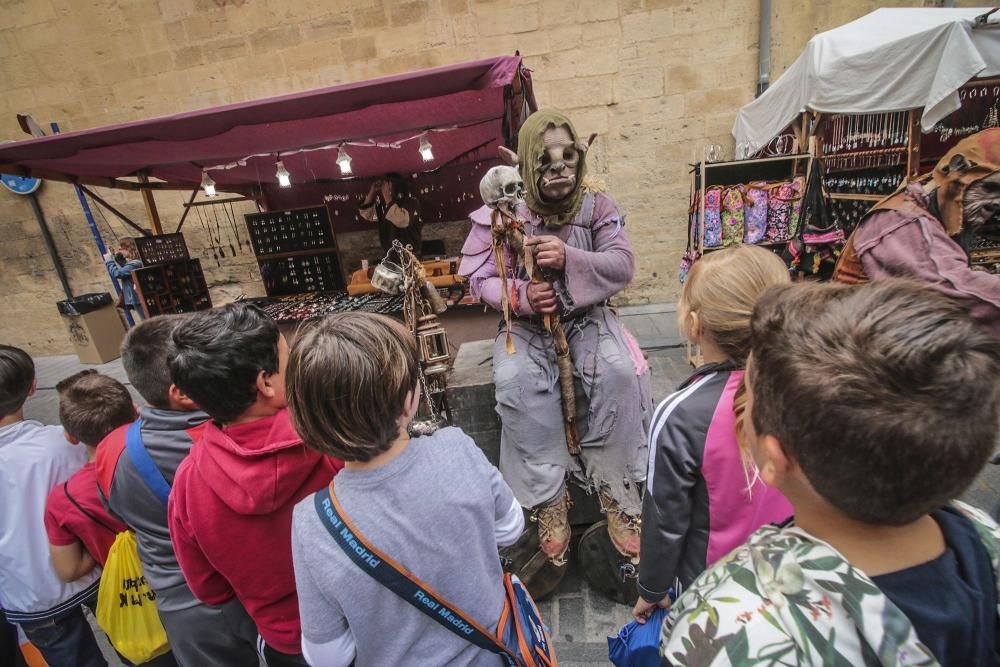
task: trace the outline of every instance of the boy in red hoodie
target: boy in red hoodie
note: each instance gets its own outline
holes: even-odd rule
[[[343,464],[305,447],[292,425],[286,407],[284,378],[289,346],[273,322],[257,308],[239,303],[195,314],[174,331],[167,355],[173,383],[213,418],[177,471],[168,506],[168,522],[178,561],[192,592],[207,605],[219,604],[236,595],[255,622],[264,644],[262,655],[269,665],[302,665],[299,613],[291,555],[291,517],[295,503],[326,485]]]

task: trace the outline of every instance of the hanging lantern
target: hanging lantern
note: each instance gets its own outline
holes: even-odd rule
[[[441,325],[436,315],[428,314],[419,318],[416,333],[416,338],[421,361],[424,366],[424,371],[427,376],[432,376],[447,372],[449,368],[450,355],[446,329]]]

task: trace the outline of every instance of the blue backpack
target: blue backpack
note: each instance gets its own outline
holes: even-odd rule
[[[548,667],[557,665],[550,638],[531,597],[517,577],[508,573],[504,579],[504,606],[495,634],[486,630],[457,607],[435,593],[431,587],[367,542],[363,536],[346,517],[335,495],[332,481],[329,487],[314,494],[314,504],[324,526],[352,562],[374,579],[434,621],[470,643],[500,656],[508,667]]]

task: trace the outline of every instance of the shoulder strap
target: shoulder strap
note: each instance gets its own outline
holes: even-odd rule
[[[82,507],[71,495],[68,490],[68,481],[63,484],[64,493],[69,501],[85,516],[112,533],[117,535],[119,531],[112,528],[99,518]]]
[[[513,655],[496,637],[470,618],[458,607],[448,602],[434,592],[429,586],[393,560],[369,544],[345,516],[336,498],[331,481],[330,486],[314,494],[314,505],[323,525],[349,558],[363,571],[405,601],[448,630],[480,648],[501,656],[509,667],[517,667],[518,663]]]
[[[142,441],[141,430],[141,419],[137,419],[128,429],[126,435],[126,450],[137,471],[151,492],[160,500],[162,504],[166,505],[169,497],[170,487],[165,478],[150,456]]]

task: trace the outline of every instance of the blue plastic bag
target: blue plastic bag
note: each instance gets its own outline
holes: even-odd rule
[[[609,659],[616,667],[656,667],[660,664],[659,655],[660,630],[669,610],[656,606],[645,624],[640,624],[634,620],[624,625],[616,637],[608,637]]]

